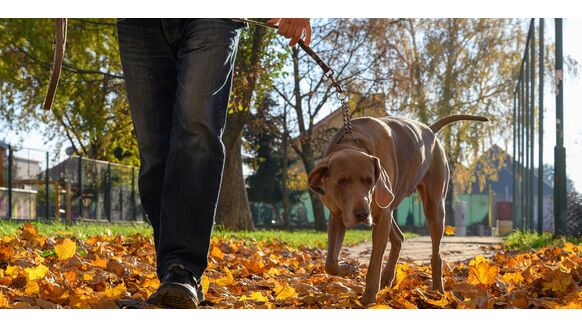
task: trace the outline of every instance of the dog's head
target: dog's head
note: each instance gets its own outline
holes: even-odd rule
[[[371,206],[373,199],[380,208],[387,208],[392,202],[394,197],[389,179],[378,158],[356,150],[342,150],[333,153],[319,162],[313,171],[309,174],[308,181],[310,189],[319,194],[322,200],[332,213],[340,213],[344,226],[349,227],[359,224],[371,224]]]

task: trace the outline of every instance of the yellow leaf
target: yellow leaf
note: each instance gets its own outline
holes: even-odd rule
[[[511,284],[518,284],[523,282],[525,280],[524,279],[520,272],[516,272],[514,273],[506,273],[502,276],[501,280],[505,282]]]
[[[489,263],[489,260],[485,259],[483,256],[479,255],[475,259],[470,261],[469,266],[469,271],[468,282],[474,285],[483,285],[488,286],[494,284],[498,271],[498,267]]]
[[[202,276],[201,283],[201,284],[204,294],[207,294],[210,282],[208,278],[206,276]]]
[[[252,292],[250,296],[248,296],[244,295],[239,298],[239,301],[248,300],[252,300],[262,302],[268,302],[268,298],[262,294],[263,293],[256,291],[258,292]]]
[[[88,281],[89,281],[93,280],[93,276],[87,273],[84,273],[83,276],[83,280]]]
[[[76,243],[68,238],[65,238],[62,242],[54,246],[54,249],[60,261],[61,260],[65,260],[70,258],[75,255],[76,251]]]
[[[280,274],[280,272],[278,268],[273,267],[271,268],[267,271],[267,273],[268,275],[275,276]]]
[[[28,295],[34,295],[38,294],[40,290],[39,287],[38,283],[34,280],[30,281],[28,281],[26,285],[25,292]]]
[[[575,244],[568,242],[566,242],[563,247],[562,249],[567,252],[568,252],[576,254],[578,251],[578,246],[575,245]]]
[[[382,304],[378,304],[374,305],[370,307],[367,308],[369,309],[391,309],[393,308],[388,305]]]
[[[224,258],[224,254],[220,249],[220,248],[216,246],[212,246],[211,253],[210,251],[210,256],[223,260]]]
[[[9,303],[7,298],[6,298],[1,290],[0,291],[0,308],[7,308],[9,307]]]
[[[405,264],[397,264],[396,271],[395,281],[393,283],[393,288],[397,290],[399,286],[403,279],[406,277],[408,268],[409,267],[408,263],[403,263]]]
[[[15,277],[18,271],[19,271],[19,267],[18,266],[14,266],[8,265],[6,269],[5,268],[5,273],[10,276]]]
[[[45,277],[49,270],[48,267],[45,266],[41,264],[34,268],[25,268],[25,271],[28,275],[28,279],[31,280],[41,279]]]
[[[223,277],[216,280],[215,281],[216,284],[220,286],[225,287],[230,285],[234,282],[234,278],[232,274],[229,269],[225,267],[224,269],[226,275]]]
[[[106,286],[106,287],[104,291],[105,296],[109,297],[110,298],[117,298],[125,293],[126,289],[126,287],[124,283],[123,282],[121,283],[115,287],[111,288],[113,287]]]
[[[445,235],[450,236],[455,235],[455,227],[451,226],[447,226],[449,225],[445,226],[445,230],[444,231]]]
[[[289,285],[285,286],[278,286],[275,288],[275,292],[276,296],[275,300],[283,300],[291,297],[295,297],[297,294],[294,288]]]

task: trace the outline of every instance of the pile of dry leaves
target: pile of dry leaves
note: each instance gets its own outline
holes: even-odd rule
[[[129,237],[94,237],[84,240],[66,237],[53,239],[39,234],[34,226],[25,224],[17,236],[0,238],[0,308],[99,308],[142,307],[144,301],[159,285],[155,272],[155,256],[151,238],[137,235]],[[430,289],[430,266],[421,266],[411,263],[398,264],[395,286],[381,291],[373,308],[582,308],[582,247],[567,242],[563,248],[546,248],[526,253],[503,252],[500,248],[491,259],[478,257],[465,263],[447,263],[444,270],[446,291],[444,295]],[[202,307],[213,308],[363,308],[358,299],[363,293],[366,269],[365,263],[353,276],[344,278],[327,275],[323,270],[325,253],[321,250],[306,248],[296,249],[277,242],[252,242],[240,240],[219,240],[213,237],[209,257],[209,267],[202,281],[206,299]]]

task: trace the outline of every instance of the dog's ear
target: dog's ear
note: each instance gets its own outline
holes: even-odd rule
[[[382,167],[379,158],[372,156],[374,164],[375,170],[375,177],[376,181],[375,188],[375,200],[377,204],[380,208],[387,208],[391,204],[394,199],[394,196],[389,178],[386,172]]]
[[[317,163],[315,168],[311,171],[308,177],[308,181],[309,187],[312,191],[321,195],[325,195],[325,192],[322,187],[322,178],[327,174],[328,170],[328,164],[327,159],[323,159]]]

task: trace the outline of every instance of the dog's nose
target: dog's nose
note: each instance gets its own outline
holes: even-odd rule
[[[361,222],[362,221],[366,221],[370,213],[368,209],[356,209],[352,211],[357,220]]]

